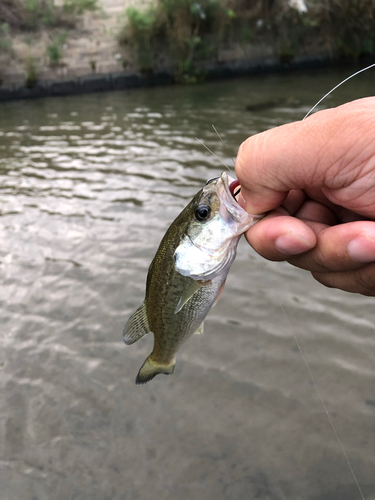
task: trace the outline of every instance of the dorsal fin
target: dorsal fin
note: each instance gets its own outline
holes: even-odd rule
[[[132,344],[151,331],[148,323],[146,303],[145,300],[142,305],[137,309],[129,319],[125,326],[123,333],[123,339],[126,345],[130,345]]]

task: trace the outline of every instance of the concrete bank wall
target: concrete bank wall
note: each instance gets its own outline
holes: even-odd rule
[[[4,86],[0,88],[0,101],[57,96],[71,95],[124,89],[160,85],[168,85],[174,82],[172,75],[166,72],[160,72],[148,77],[138,74],[127,75],[123,73],[102,75],[89,75],[61,81],[46,81],[38,82],[35,86],[31,88],[21,85]]]
[[[160,71],[150,75],[117,73],[81,76],[67,80],[55,81],[39,81],[32,89],[22,85],[0,86],[0,101],[55,96],[71,95],[125,89],[167,85],[175,84],[175,74],[165,71]],[[327,56],[317,57],[300,57],[289,63],[283,63],[277,58],[271,58],[248,61],[239,61],[222,65],[208,65],[204,68],[207,72],[207,81],[222,79],[247,75],[277,72],[287,72],[295,70],[342,66],[351,64],[344,60],[331,58]],[[375,56],[362,61],[361,65],[364,67],[375,62]]]

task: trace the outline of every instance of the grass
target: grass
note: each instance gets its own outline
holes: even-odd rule
[[[32,56],[29,55],[26,61],[25,68],[26,72],[25,77],[25,84],[27,88],[32,88],[37,84],[38,80],[38,73],[35,60]]]
[[[61,61],[63,54],[63,46],[65,42],[68,35],[68,32],[63,32],[56,37],[52,42],[52,43],[47,46],[46,51],[47,55],[49,59],[49,63],[51,67],[55,67],[59,65]]]
[[[79,16],[88,10],[92,11],[98,9],[98,0],[63,0],[62,5],[56,5],[54,0],[0,0],[0,19],[8,24],[11,30],[32,31],[37,31],[44,28],[57,27],[65,27],[72,28],[76,23]]]
[[[223,26],[229,22],[236,15],[231,9],[224,7],[223,3],[218,0],[202,0],[198,2],[194,0],[158,0],[155,4],[143,10],[132,7],[127,9],[127,27],[120,33],[119,40],[120,44],[128,44],[133,51],[140,71],[153,71],[158,55],[163,52],[173,60],[179,76],[186,81],[199,79],[201,71],[195,67],[197,61],[214,57],[217,52],[218,40],[223,33]]]
[[[46,53],[51,67],[56,67],[61,63],[64,43],[68,35],[68,31],[74,28],[82,14],[87,10],[91,11],[99,9],[98,0],[64,0],[57,5],[54,0],[0,0],[0,81],[2,80],[1,73],[9,62],[9,55],[16,56],[12,51],[12,36],[16,34],[25,33],[28,38],[30,32],[37,36],[47,33],[51,41],[46,47]],[[26,85],[31,88],[37,83],[37,66],[41,66],[41,61],[28,56],[25,63]]]
[[[306,10],[298,10],[284,0],[187,0],[156,0],[151,7],[144,9],[133,7],[127,10],[127,24],[120,37],[120,42],[129,45],[140,70],[152,71],[157,65],[161,54],[174,61],[177,77],[184,81],[196,80],[200,61],[217,59],[220,51],[235,44],[244,45],[265,43],[273,48],[275,54],[284,62],[288,64],[299,54],[317,45],[330,47],[331,52],[347,58],[356,59],[365,54],[373,53],[375,46],[375,0],[305,0]]]

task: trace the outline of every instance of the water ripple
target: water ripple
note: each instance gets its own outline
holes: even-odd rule
[[[327,290],[302,271],[283,263],[260,263],[260,259],[243,241],[219,305],[208,316],[204,335],[193,337],[181,351],[173,377],[160,377],[141,390],[132,381],[153,343],[151,334],[128,349],[121,344],[121,332],[128,315],[143,302],[147,268],[168,225],[206,181],[223,170],[222,164],[194,139],[198,137],[230,167],[240,144],[249,135],[302,117],[340,74],[273,76],[187,87],[175,87],[0,104],[0,422],[0,478],[5,498],[103,499],[142,498],[273,498],[355,498],[352,481],[292,335],[296,334],[365,491],[374,491],[374,394],[375,322],[372,299]],[[275,100],[276,94],[282,101],[261,112],[245,111],[252,103]],[[372,78],[356,87],[356,92],[373,93]],[[332,105],[349,96],[341,89]],[[226,146],[219,141],[211,125],[215,125]],[[287,104],[291,95],[299,105]]]

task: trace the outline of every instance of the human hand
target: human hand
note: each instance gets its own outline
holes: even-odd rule
[[[270,260],[280,261],[285,260],[296,266],[310,271],[316,280],[327,286],[375,297],[375,97],[354,101],[333,109],[318,112],[304,121],[288,124],[250,137],[241,145],[236,162],[236,172],[241,185],[240,203],[249,213],[258,214],[269,211],[267,216],[248,230],[246,237],[251,246],[261,255]]]

